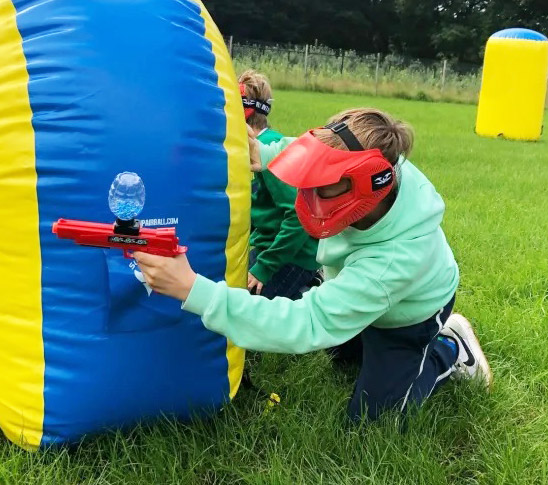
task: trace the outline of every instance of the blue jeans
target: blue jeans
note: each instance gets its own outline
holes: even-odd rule
[[[301,289],[309,284],[316,277],[318,272],[315,270],[308,270],[293,264],[285,264],[278,272],[274,274],[270,281],[263,287],[261,295],[269,299],[272,299],[277,296],[286,297],[295,300],[300,299],[302,295]],[[250,253],[250,257],[249,266],[252,267],[255,263],[257,259],[258,251],[254,248]]]

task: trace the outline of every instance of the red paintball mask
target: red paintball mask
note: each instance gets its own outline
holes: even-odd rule
[[[320,239],[333,236],[372,212],[383,199],[387,197],[396,181],[395,169],[378,148],[365,150],[344,122],[340,122],[324,126],[339,136],[350,151],[332,148],[318,140],[313,134],[312,130],[301,136],[269,164],[269,169],[274,175],[287,184],[299,188],[295,206],[298,217],[306,232],[313,237]],[[317,188],[337,183],[343,179],[349,179],[350,189],[341,194],[327,199],[318,194]]]
[[[267,117],[270,112],[271,106],[268,100],[264,100],[252,99],[248,98],[246,94],[246,89],[244,84],[240,83],[239,86],[243,104],[244,108],[245,119],[248,120],[255,112],[266,115]]]

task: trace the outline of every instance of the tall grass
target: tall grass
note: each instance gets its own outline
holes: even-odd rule
[[[238,72],[251,67],[267,74],[275,88],[337,93],[374,95],[428,101],[449,101],[463,103],[476,103],[481,83],[481,70],[479,66],[464,65],[448,62],[443,82],[443,61],[411,59],[393,55],[378,57],[374,55],[359,55],[353,51],[342,52],[324,47],[309,47],[306,72],[303,47],[291,47],[235,44],[233,48],[234,63]],[[377,60],[379,67],[377,76]]]

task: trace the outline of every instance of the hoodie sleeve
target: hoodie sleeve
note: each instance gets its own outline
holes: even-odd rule
[[[295,208],[296,189],[284,183],[267,170],[263,174],[263,181],[275,204],[283,214],[279,230],[269,247],[259,252],[256,263],[248,271],[264,284],[268,283],[274,274],[279,271],[282,266],[293,259],[310,237],[304,230],[298,219]]]
[[[286,353],[304,353],[341,344],[353,337],[389,310],[390,301],[384,288],[374,276],[381,268],[372,260],[372,264],[355,263],[344,268],[337,277],[305,293],[302,299],[295,301],[286,298],[278,297],[272,300],[259,296],[250,295],[247,290],[227,287],[225,282],[216,283],[199,275],[183,308],[200,316],[206,327],[231,339],[236,345],[251,350]]]

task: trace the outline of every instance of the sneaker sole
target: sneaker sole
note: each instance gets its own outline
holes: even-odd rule
[[[481,377],[485,382],[488,392],[492,392],[493,380],[493,374],[487,359],[481,347],[479,340],[476,335],[470,322],[462,315],[454,313],[450,317],[458,326],[457,332],[460,330],[461,334],[467,339],[475,358],[478,362],[483,374]]]

